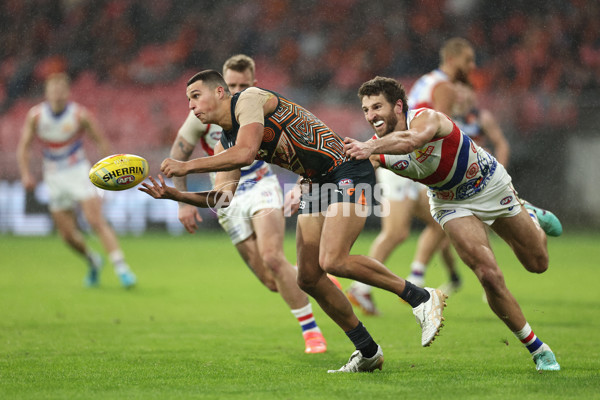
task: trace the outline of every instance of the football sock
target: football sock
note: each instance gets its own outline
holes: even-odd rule
[[[113,250],[109,255],[109,257],[114,266],[117,273],[122,273],[127,272],[130,270],[129,265],[125,262],[124,255],[121,250]]]
[[[356,349],[360,351],[363,357],[370,358],[374,356],[377,352],[378,346],[373,339],[361,322],[359,321],[358,326],[345,333],[353,343]]]
[[[411,274],[413,274],[419,276],[424,276],[425,274],[426,269],[426,265],[418,261],[413,261],[411,264]]]
[[[523,343],[532,355],[534,355],[541,351],[542,351],[542,345],[544,344],[534,333],[527,322],[524,327],[520,331],[513,332],[518,339]]]
[[[534,223],[537,227],[541,229],[537,215],[535,211],[531,209],[528,208],[526,209],[529,215],[532,219]]]
[[[429,300],[430,296],[428,291],[415,285],[408,281],[405,281],[405,288],[400,296],[404,300],[411,305],[412,308],[416,307],[420,304]]]
[[[461,281],[460,277],[456,272],[452,272],[450,275],[450,279],[451,281],[457,283]]]
[[[355,281],[354,283],[353,281],[352,287],[359,291],[361,293],[366,294],[370,294],[372,290],[372,288],[371,286],[361,282],[357,281]]]
[[[302,333],[304,334],[308,332],[321,332],[314,318],[310,301],[305,307],[298,309],[291,309],[292,314],[296,317],[302,329]]]
[[[97,253],[91,250],[87,250],[85,256],[88,263],[91,268],[98,269],[101,267],[102,261],[102,257]]]

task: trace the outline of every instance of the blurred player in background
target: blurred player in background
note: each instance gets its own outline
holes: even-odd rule
[[[510,146],[504,135],[502,130],[490,110],[478,108],[475,91],[470,83],[456,82],[455,87],[456,98],[451,116],[453,120],[465,134],[471,138],[476,144],[493,153],[494,157],[506,168],[508,167],[510,155]]]
[[[278,292],[288,305],[301,326],[304,339],[306,353],[321,353],[326,351],[326,342],[314,318],[312,307],[307,296],[298,286],[296,280],[297,272],[285,257],[283,247],[285,224],[282,207],[282,192],[278,179],[273,173],[269,165],[262,161],[256,161],[251,165],[242,169],[240,181],[233,202],[229,207],[218,210],[218,221],[229,236],[244,261],[264,285],[271,291]],[[180,129],[169,156],[175,160],[188,161],[197,143],[200,142],[205,153],[210,156],[214,154],[214,148],[221,138],[222,128],[214,124],[203,124],[191,111]],[[239,54],[229,58],[223,65],[223,77],[233,95],[256,84],[254,61],[249,56]],[[189,233],[194,233],[202,220],[196,206],[179,202],[179,219]],[[173,177],[173,183],[178,190],[187,191],[186,177]],[[215,176],[211,173],[211,179],[214,185]]]
[[[470,140],[447,115],[427,108],[408,110],[405,91],[400,83],[390,78],[377,77],[362,85],[358,92],[365,117],[377,132],[375,138],[363,143],[346,137],[346,154],[354,159],[370,159],[374,165],[389,169],[408,178],[420,181],[428,186],[432,215],[447,234],[460,257],[474,272],[485,291],[490,308],[527,348],[531,354],[538,370],[560,370],[552,350],[533,333],[516,300],[506,286],[502,272],[496,260],[488,238],[488,226],[509,245],[525,269],[533,273],[542,273],[547,270],[549,260],[546,234],[554,236],[556,228],[562,230],[560,222],[552,213],[537,208],[535,213],[530,213],[519,198],[504,167],[490,154]],[[423,149],[429,149],[427,159],[419,159]],[[396,125],[389,125],[389,121],[394,121]]]
[[[296,233],[299,286],[317,300],[321,307],[344,331],[356,349],[346,364],[339,369],[328,372],[363,372],[383,368],[383,352],[354,313],[350,303],[342,291],[327,277],[327,273],[357,280],[385,289],[397,295],[413,307],[413,312],[422,329],[421,342],[424,347],[430,345],[442,326],[445,295],[437,289],[417,287],[395,275],[377,260],[361,255],[350,255],[351,248],[363,228],[374,197],[375,173],[369,160],[351,161],[343,154],[343,140],[309,111],[274,92],[253,87],[232,96],[222,76],[217,71],[207,70],[197,74],[189,80],[186,92],[191,110],[203,123],[218,123],[224,130],[221,140],[215,147],[215,155],[183,162],[167,159],[161,164],[161,170],[167,177],[218,171],[214,190],[201,192],[182,192],[166,185],[159,174],[160,183],[150,177],[152,184],[143,183],[140,189],[154,198],[181,201],[202,207],[226,206],[235,193],[241,174],[240,168],[249,167],[257,158],[284,167],[312,182],[308,191],[303,192],[297,206],[300,210]]]
[[[392,173],[380,167],[377,171],[378,181],[384,185],[386,198],[390,206],[390,214],[382,219],[382,230],[371,247],[371,255],[382,261],[388,258],[394,248],[403,242],[409,235],[411,219],[415,216],[427,224],[419,237],[408,280],[419,287],[424,287],[426,269],[436,250],[440,249],[442,261],[449,274],[449,281],[440,288],[447,294],[452,294],[460,288],[461,282],[450,246],[441,227],[431,217],[427,195],[427,186]],[[469,42],[461,38],[452,38],[445,42],[440,51],[440,67],[424,75],[417,80],[408,94],[408,109],[427,107],[447,114],[452,115],[457,97],[455,82],[467,80],[469,73],[475,68],[475,53]],[[361,283],[353,283],[348,292],[348,297],[367,314],[377,314],[377,309],[373,300],[372,288]],[[378,123],[383,125],[383,120]]]
[[[85,280],[86,286],[97,286],[99,282],[99,273],[103,264],[103,258],[87,246],[83,234],[77,225],[76,206],[80,207],[86,220],[98,236],[110,259],[122,285],[126,288],[134,286],[137,278],[131,271],[120,248],[116,235],[104,217],[102,211],[102,203],[96,189],[89,180],[88,174],[91,166],[86,157],[83,146],[84,134],[88,134],[98,146],[100,154],[108,156],[108,144],[101,132],[96,121],[87,109],[78,103],[69,100],[70,94],[70,82],[67,74],[59,73],[48,77],[45,84],[45,101],[35,106],[28,112],[18,147],[17,156],[23,186],[28,192],[36,187],[36,181],[30,170],[31,147],[34,139],[39,138],[43,147],[43,176],[49,192],[49,208],[59,234],[70,247],[86,258],[89,270]]]

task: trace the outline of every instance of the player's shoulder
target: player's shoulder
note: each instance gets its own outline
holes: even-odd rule
[[[268,95],[272,95],[271,92],[267,91],[267,90],[256,87],[250,87],[240,92],[238,99],[238,101],[245,99],[257,98],[258,97]]]

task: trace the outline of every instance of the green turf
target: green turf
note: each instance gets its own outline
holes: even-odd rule
[[[128,292],[120,287],[110,265],[103,271],[101,288],[83,289],[84,264],[55,237],[31,238],[0,236],[0,399],[175,399],[192,398],[215,399],[377,399],[428,398],[577,399],[600,398],[600,297],[597,287],[600,280],[600,234],[569,234],[549,241],[551,264],[545,275],[527,274],[504,244],[494,239],[494,246],[508,284],[537,335],[551,345],[562,367],[562,372],[538,374],[526,350],[482,301],[482,290],[472,274],[460,263],[465,283],[463,290],[448,300],[445,329],[430,348],[420,347],[420,331],[409,308],[390,294],[379,290],[374,294],[383,313],[382,317],[360,317],[385,352],[384,370],[369,374],[329,375],[325,370],[342,366],[354,348],[343,333],[315,305],[315,315],[330,345],[327,354],[305,355],[299,327],[278,295],[266,291],[244,266],[224,234],[215,232],[192,236],[152,235],[122,238],[122,245],[139,279],[138,287]],[[415,242],[414,236],[394,254],[388,265],[403,277],[407,273]],[[444,272],[435,259],[428,276],[429,285],[444,283]],[[352,251],[366,254],[374,234],[364,233]],[[285,244],[290,259],[295,255],[292,235]]]

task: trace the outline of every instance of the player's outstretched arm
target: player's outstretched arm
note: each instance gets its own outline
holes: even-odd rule
[[[221,189],[217,189],[209,191],[195,192],[182,192],[173,187],[166,185],[163,177],[159,173],[159,183],[151,176],[148,177],[152,184],[142,183],[138,189],[156,199],[168,199],[185,203],[204,208],[220,208],[227,207],[232,201],[237,182],[228,185],[224,185]]]

